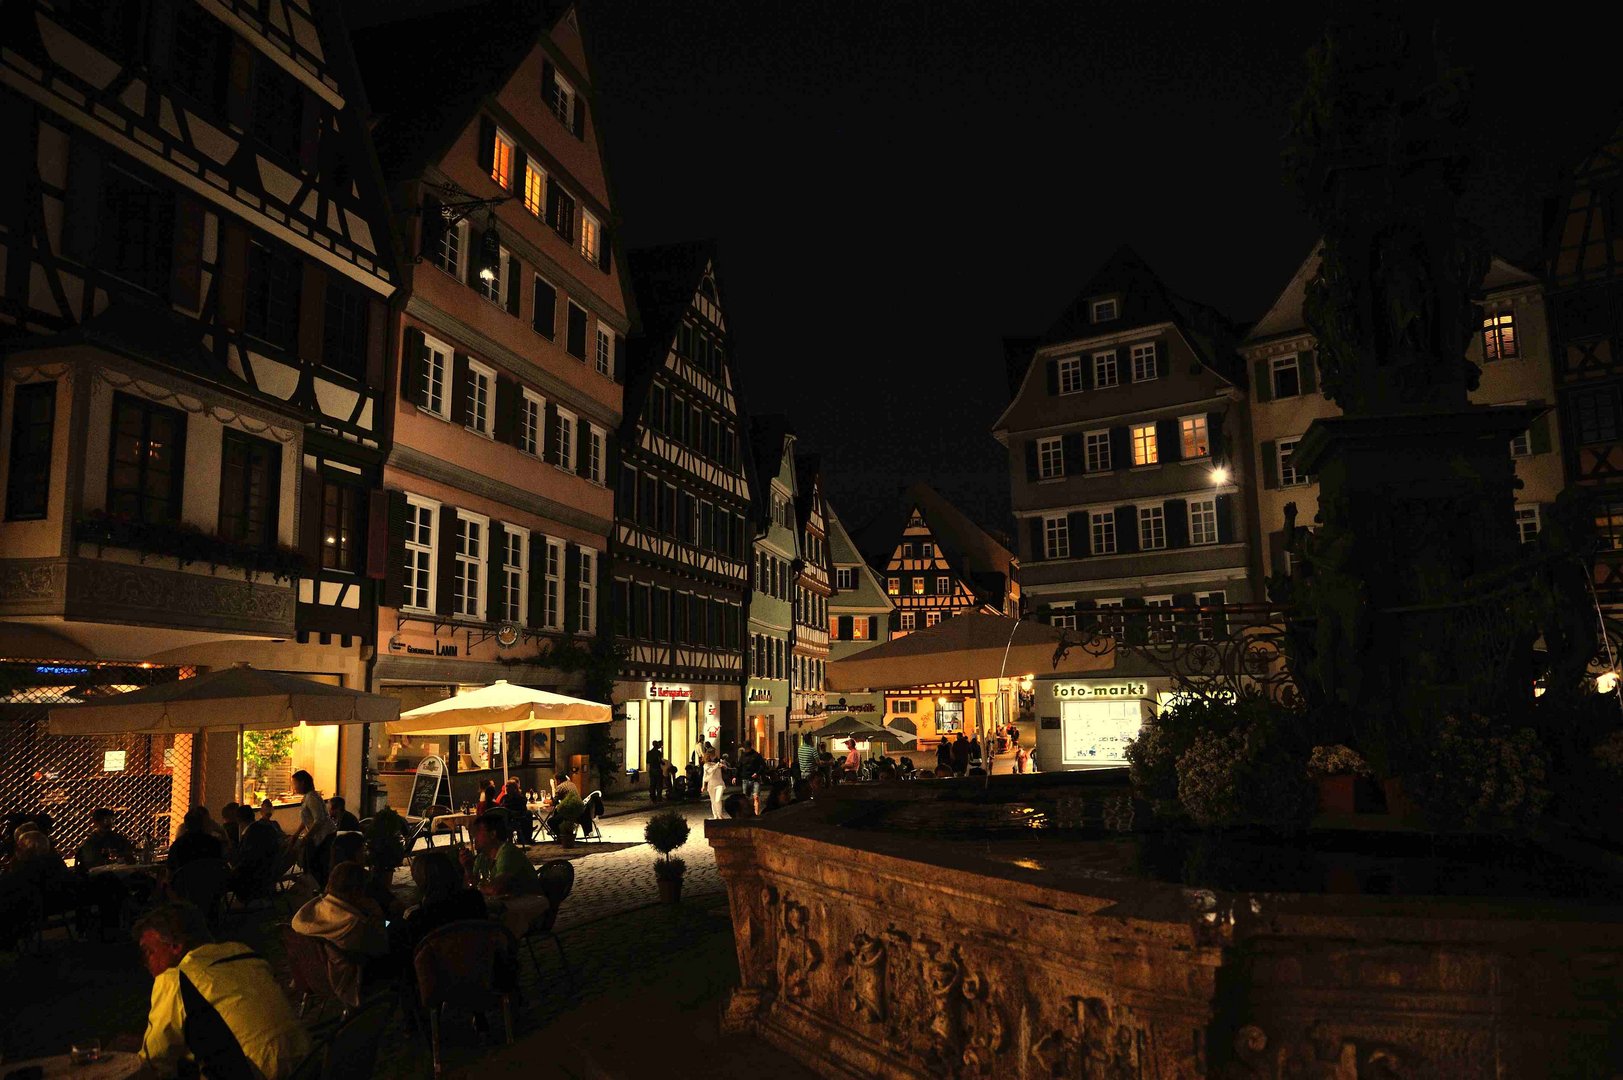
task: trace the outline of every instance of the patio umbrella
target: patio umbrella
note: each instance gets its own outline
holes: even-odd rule
[[[466,735],[484,731],[502,736],[504,780],[509,773],[505,739],[506,733],[588,725],[612,720],[612,708],[608,705],[497,680],[492,684],[410,710],[388,724],[385,730],[392,735]]]
[[[191,678],[142,688],[92,702],[60,706],[49,710],[48,731],[55,735],[150,734],[197,733],[213,729],[253,730],[291,728],[300,724],[323,725],[387,722],[399,714],[396,699],[317,682],[295,675],[256,669],[244,663]]]
[[[814,739],[855,737],[863,739],[871,739],[883,733],[885,729],[862,720],[852,715],[847,715],[835,719],[819,729],[810,733]]]
[[[1113,667],[1114,650],[1101,656],[1074,647],[1056,666],[1054,656],[1063,632],[1045,624],[974,612],[944,620],[936,626],[866,649],[851,657],[830,661],[825,672],[829,689],[842,692],[865,690],[900,689],[965,680],[1000,678],[1012,673],[1084,673]]]

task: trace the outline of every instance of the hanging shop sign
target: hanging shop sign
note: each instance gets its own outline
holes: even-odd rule
[[[654,682],[648,682],[646,697],[652,699],[672,700],[677,699],[689,699],[693,696],[691,687],[683,684],[662,684]]]
[[[770,704],[772,699],[771,689],[764,687],[751,688],[748,692],[748,702],[751,704]]]
[[[713,744],[719,743],[720,733],[719,707],[716,701],[705,701],[704,706],[704,717],[703,724],[705,740],[709,741]]]
[[[1143,698],[1149,696],[1149,686],[1143,682],[1107,683],[1072,682],[1055,682],[1053,686],[1052,693],[1054,698],[1063,700]]]

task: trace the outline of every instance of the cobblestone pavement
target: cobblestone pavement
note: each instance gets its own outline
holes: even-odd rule
[[[694,898],[720,894],[724,891],[717,870],[713,851],[703,836],[703,823],[708,814],[708,803],[661,804],[607,817],[600,822],[605,844],[630,843],[634,846],[602,854],[587,854],[574,857],[576,879],[574,891],[559,916],[559,927],[566,928],[658,901],[653,866],[659,855],[643,841],[643,830],[649,817],[658,810],[676,809],[690,822],[690,840],[673,854],[686,862],[683,897]],[[549,844],[530,849],[532,859],[552,856]],[[586,841],[575,846],[589,852],[594,844]]]

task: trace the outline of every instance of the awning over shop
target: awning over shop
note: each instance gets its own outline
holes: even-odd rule
[[[1056,665],[1054,656],[1063,632],[1046,624],[972,612],[946,619],[936,626],[870,648],[848,658],[830,661],[827,667],[828,687],[835,691],[900,689],[965,680],[1016,677],[1028,674],[1078,674],[1107,670],[1113,666],[1113,649],[1101,657],[1075,647]]]
[[[322,683],[294,675],[260,670],[242,664],[192,678],[143,688],[91,703],[61,706],[50,710],[48,728],[53,735],[71,735],[196,733],[208,730],[257,730],[291,728],[300,724],[327,725],[388,722],[398,716],[398,702],[390,698]]]

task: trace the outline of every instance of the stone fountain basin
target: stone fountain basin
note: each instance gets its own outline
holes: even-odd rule
[[[1124,788],[1124,776],[1102,773],[839,786],[818,799],[761,818],[706,823],[733,914],[741,982],[727,1009],[730,1028],[753,1031],[828,1076],[841,1077],[1608,1076],[1623,1070],[1623,896],[1606,876],[1553,859],[1527,873],[1490,874],[1475,895],[1452,895],[1437,860],[1392,858],[1397,894],[1375,895],[1329,887],[1310,892],[1201,887],[1178,883],[1139,844],[1090,829],[1091,807]],[[1267,867],[1268,844],[1251,838],[1249,867]],[[1546,867],[1561,887],[1536,896]],[[1302,845],[1284,844],[1280,859],[1300,861]]]

